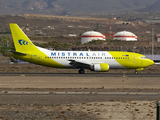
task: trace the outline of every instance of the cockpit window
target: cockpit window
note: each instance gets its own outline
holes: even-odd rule
[[[142,59],[146,59],[148,58],[144,56],[142,57],[140,58]]]

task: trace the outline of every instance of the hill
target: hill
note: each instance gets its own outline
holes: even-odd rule
[[[154,4],[157,0],[127,0],[127,3],[126,0],[99,0],[101,1],[93,0],[69,0],[25,0],[0,0],[0,15],[13,14],[23,14],[27,13],[34,14],[47,14],[51,15],[55,14],[60,15],[75,15],[79,14],[83,15],[90,14],[94,14],[113,13],[132,12],[140,9],[148,7]]]
[[[148,12],[159,12],[160,10],[160,6],[159,8],[160,4],[160,0],[158,0],[156,3],[144,9],[143,11]]]

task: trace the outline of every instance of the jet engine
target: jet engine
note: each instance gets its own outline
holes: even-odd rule
[[[93,71],[100,72],[108,72],[109,70],[109,65],[105,63],[101,63],[99,64],[94,64],[93,69]]]

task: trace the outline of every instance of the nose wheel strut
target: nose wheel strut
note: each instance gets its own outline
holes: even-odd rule
[[[135,71],[135,74],[138,74],[138,71]]]

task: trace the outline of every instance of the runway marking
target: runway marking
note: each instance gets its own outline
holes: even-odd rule
[[[25,77],[27,75],[22,75],[20,76]]]
[[[68,91],[64,92],[55,92],[51,91],[43,92],[38,92],[32,91],[34,92],[30,91],[32,92],[24,91],[6,91],[8,92],[4,91],[2,91],[1,90],[0,95],[8,94],[9,95],[15,94],[18,95],[22,94],[26,95],[30,94],[28,95],[33,94],[33,95],[36,94],[34,95],[38,94],[45,95],[49,94],[52,95],[50,94],[63,95],[68,95],[66,94],[73,95],[86,95],[90,94],[105,95],[160,95],[160,93],[158,92],[66,92]]]
[[[61,76],[74,77],[92,77],[90,76],[95,77],[160,77],[160,74],[156,73],[157,74],[147,74],[143,73],[145,74],[141,74],[125,73],[88,73],[84,74],[72,73],[22,73],[24,74],[20,73],[0,73],[0,76],[50,76],[54,77],[56,76],[63,77]]]

